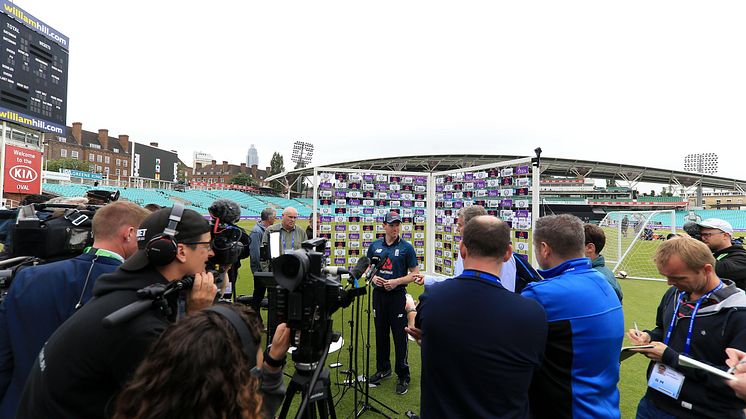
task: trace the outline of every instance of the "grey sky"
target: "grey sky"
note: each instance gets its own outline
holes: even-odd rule
[[[273,151],[284,153],[287,167],[293,141],[302,140],[316,144],[314,164],[383,156],[435,153],[529,154],[540,145],[548,156],[599,160],[682,169],[684,155],[691,152],[719,152],[722,176],[746,178],[741,166],[746,134],[746,74],[744,2],[644,1],[458,2],[242,1],[142,1],[18,0],[16,4],[68,36],[71,44],[68,93],[68,122],[81,121],[84,129],[108,128],[111,135],[128,134],[137,142],[158,141],[163,148],[174,149],[190,164],[193,150],[211,152],[218,161],[243,162],[250,143],[257,144],[261,166],[266,166]]]

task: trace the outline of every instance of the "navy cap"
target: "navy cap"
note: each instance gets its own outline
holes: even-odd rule
[[[396,222],[400,222],[400,224],[402,220],[401,217],[398,213],[394,212],[390,212],[386,215],[384,223],[389,224]]]

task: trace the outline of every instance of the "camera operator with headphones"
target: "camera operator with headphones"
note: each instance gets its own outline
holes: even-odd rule
[[[112,416],[115,399],[151,345],[176,318],[178,300],[170,296],[158,309],[152,308],[126,322],[106,328],[101,321],[113,312],[147,296],[138,291],[157,284],[165,285],[194,275],[194,284],[186,299],[186,313],[193,313],[212,305],[217,292],[212,274],[205,272],[206,262],[213,255],[209,223],[195,211],[187,209],[178,203],[172,208],[165,208],[151,213],[143,222],[137,232],[138,250],[113,273],[99,277],[93,289],[94,297],[57,330],[50,338],[40,352],[30,374],[17,413],[17,418],[100,418]]]

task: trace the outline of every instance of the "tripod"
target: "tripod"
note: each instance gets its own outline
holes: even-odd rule
[[[320,418],[327,418],[336,419],[336,414],[330,386],[329,369],[324,367],[327,358],[332,334],[332,324],[330,320],[326,333],[325,349],[321,358],[318,362],[307,363],[295,362],[296,369],[289,384],[279,417],[286,418],[293,399],[296,394],[301,393],[303,398],[297,414],[296,418],[305,417],[315,419],[317,409]]]
[[[316,408],[320,418],[329,418],[336,419],[336,415],[330,386],[329,369],[323,368],[312,390],[309,390],[309,386],[312,380],[312,371],[296,369],[288,386],[286,397],[283,403],[279,418],[286,418],[292,400],[297,393],[301,393],[304,398],[308,397],[308,405],[303,413],[299,409],[298,413],[300,417],[316,418]]]

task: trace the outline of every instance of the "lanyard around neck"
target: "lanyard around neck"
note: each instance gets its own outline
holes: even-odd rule
[[[686,338],[684,351],[683,354],[689,354],[693,330],[694,321],[702,302],[707,300],[713,293],[724,287],[724,283],[721,281],[716,287],[698,299],[692,312]],[[678,314],[679,309],[685,293],[682,291],[680,293],[675,306],[670,324],[664,340],[664,344],[668,345]]]

